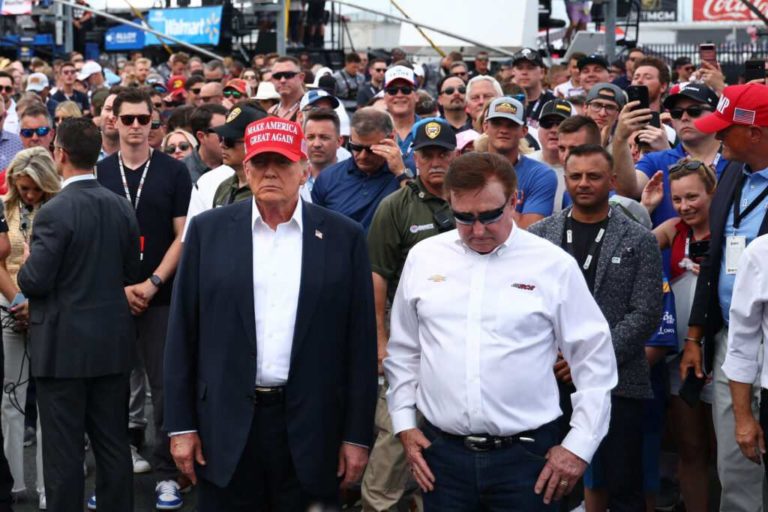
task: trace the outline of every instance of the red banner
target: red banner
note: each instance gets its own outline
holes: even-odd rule
[[[739,0],[693,0],[693,21],[751,21],[760,19],[752,12]],[[768,0],[752,0],[755,7],[768,16]]]

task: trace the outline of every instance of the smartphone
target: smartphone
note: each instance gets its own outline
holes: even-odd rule
[[[641,103],[632,110],[642,109],[646,109],[650,108],[649,95],[647,86],[641,85],[632,85],[627,87],[626,91],[628,99],[628,102],[637,101]]]
[[[661,128],[660,112],[651,112],[651,119],[649,123],[649,125],[657,128]]]
[[[698,378],[692,368],[690,368],[688,374],[679,391],[679,397],[687,404],[691,407],[695,407],[699,402],[701,393],[703,388],[706,383],[706,378]]]
[[[18,305],[23,304],[26,300],[25,296],[20,292],[18,292],[14,298],[14,299],[10,305],[10,309]]]
[[[712,43],[703,43],[699,45],[699,57],[701,61],[705,61],[710,63],[714,65],[717,61],[716,45]]]
[[[766,78],[765,61],[761,60],[748,60],[745,64],[745,82],[749,82],[758,79],[764,82]]]

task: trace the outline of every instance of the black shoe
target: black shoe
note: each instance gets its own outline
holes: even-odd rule
[[[134,446],[141,451],[145,443],[145,433],[144,429],[138,428],[129,428],[129,439],[130,445]]]

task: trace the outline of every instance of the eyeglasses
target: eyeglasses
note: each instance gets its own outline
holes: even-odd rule
[[[595,101],[588,103],[588,107],[594,112],[599,112],[603,110],[608,114],[612,115],[618,112],[618,106],[609,104],[594,102]]]
[[[154,108],[158,110],[162,109],[164,105],[163,104],[162,102],[158,103],[153,103]]]
[[[234,148],[239,144],[243,144],[244,140],[245,139],[237,139],[225,137],[221,138],[221,143],[223,147],[228,148]]]
[[[129,126],[133,125],[136,120],[140,126],[145,126],[151,122],[151,117],[150,113],[145,115],[122,115],[118,116],[120,120],[123,125]]]
[[[152,121],[151,124],[151,129],[154,130],[160,129],[162,125],[161,121]]]
[[[563,119],[559,117],[550,117],[548,118],[539,120],[539,127],[546,129],[551,129],[558,126],[562,123]]]
[[[192,147],[188,142],[182,142],[177,145],[172,144],[165,147],[165,153],[170,154],[175,153],[177,149],[183,152],[188,150]]]
[[[190,89],[190,92],[194,93],[195,95],[199,95],[201,92],[201,88],[194,88]]]
[[[706,167],[706,165],[700,161],[696,160],[682,160],[677,163],[670,168],[669,173],[671,174],[685,170],[693,171],[697,170],[702,167]]]
[[[507,206],[507,202],[503,206],[497,209],[478,213],[477,215],[463,212],[459,212],[452,210],[455,220],[459,224],[470,226],[470,225],[474,225],[475,222],[479,222],[484,225],[492,224],[497,222],[502,218],[504,211]]]
[[[462,72],[453,72],[452,75],[455,76],[467,76],[468,74],[468,72],[464,71]]]
[[[386,94],[392,96],[396,96],[400,91],[404,95],[409,95],[413,92],[413,88],[409,86],[394,86],[385,88]]]
[[[286,72],[281,72],[273,73],[272,75],[272,79],[278,81],[284,79],[289,80],[295,77],[299,74],[298,72],[290,71],[284,71]]]
[[[348,147],[351,152],[359,153],[365,151],[369,151],[367,152],[372,153],[372,150],[370,145],[362,145],[354,143],[350,141],[348,143]]]
[[[229,98],[239,99],[243,97],[244,96],[241,92],[234,90],[225,90],[223,93],[224,97]]]
[[[11,85],[7,86],[0,86],[0,91],[2,91],[8,94],[12,93],[14,90],[13,86],[9,86]]]
[[[698,105],[694,106],[690,106],[686,108],[673,108],[669,110],[670,114],[673,119],[681,119],[684,112],[687,113],[690,118],[697,118],[701,116],[704,112],[711,112],[712,109]]]
[[[52,131],[50,127],[45,126],[43,127],[39,127],[35,129],[26,128],[20,129],[20,135],[25,138],[32,138],[35,134],[39,137],[43,137],[47,135]]]
[[[447,95],[451,95],[458,90],[459,94],[465,94],[466,92],[466,87],[464,86],[460,86],[457,88],[450,86],[451,87],[446,87],[442,92],[442,94]]]
[[[379,73],[383,73],[386,72],[386,68],[372,68],[372,71]]]

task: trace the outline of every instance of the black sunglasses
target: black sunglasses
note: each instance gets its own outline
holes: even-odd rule
[[[226,148],[235,148],[237,144],[242,144],[244,141],[244,139],[238,139],[226,137],[222,137],[220,138],[222,146]]]
[[[539,125],[541,128],[548,129],[559,126],[562,123],[563,119],[558,117],[552,117],[548,118],[539,120]]]
[[[372,71],[381,73],[386,72],[386,68],[372,68]]]
[[[284,78],[287,80],[289,80],[293,78],[298,75],[298,72],[288,71],[284,71],[286,72],[281,72],[273,73],[271,78],[278,81]]]
[[[161,128],[162,124],[161,121],[152,121],[151,124],[151,129],[156,130],[160,128]]]
[[[13,86],[2,86],[4,87],[0,87],[0,91],[4,91],[6,93],[12,93],[14,90]]]
[[[669,171],[670,174],[678,172],[685,170],[693,171],[697,170],[706,165],[700,161],[696,160],[688,160],[679,162],[672,166]]]
[[[51,127],[40,127],[35,129],[20,129],[20,135],[25,138],[32,138],[35,134],[39,137],[43,137],[47,135],[51,132]]]
[[[162,109],[164,105],[163,104],[162,102],[158,103],[153,103],[153,107],[158,110]]]
[[[195,95],[199,95],[201,92],[201,88],[191,88],[190,91],[191,92],[195,94]]]
[[[235,99],[240,99],[244,95],[238,91],[234,90],[225,90],[223,93],[224,97],[228,97],[227,98],[231,97]]]
[[[138,121],[139,125],[144,126],[151,122],[151,117],[150,113],[145,115],[122,115],[118,116],[120,120],[123,125],[129,126],[133,125],[135,121]]]
[[[492,224],[499,221],[502,217],[505,209],[507,206],[507,202],[503,206],[497,209],[479,213],[480,214],[475,215],[463,212],[452,211],[456,222],[463,225],[472,225],[476,222],[479,222],[484,225]]]
[[[386,93],[391,96],[396,96],[400,92],[405,95],[409,95],[413,92],[413,88],[409,86],[393,86],[385,89]]]
[[[177,148],[182,151],[186,151],[190,149],[191,145],[186,142],[182,142],[177,145],[171,144],[172,145],[167,145],[164,151],[168,154],[174,154],[177,149]]]
[[[442,92],[442,94],[448,95],[452,95],[457,89],[460,94],[465,94],[466,92],[466,87],[464,86],[460,86],[457,88],[450,86],[452,87],[446,87]]]
[[[369,153],[373,153],[370,145],[362,145],[354,143],[350,141],[349,143],[348,141],[348,147],[351,152],[359,153],[364,151],[368,151]]]
[[[673,119],[681,119],[684,112],[687,113],[690,118],[697,118],[701,116],[704,112],[711,112],[711,109],[706,107],[700,106],[690,106],[686,108],[673,108],[669,110],[670,114]]]

